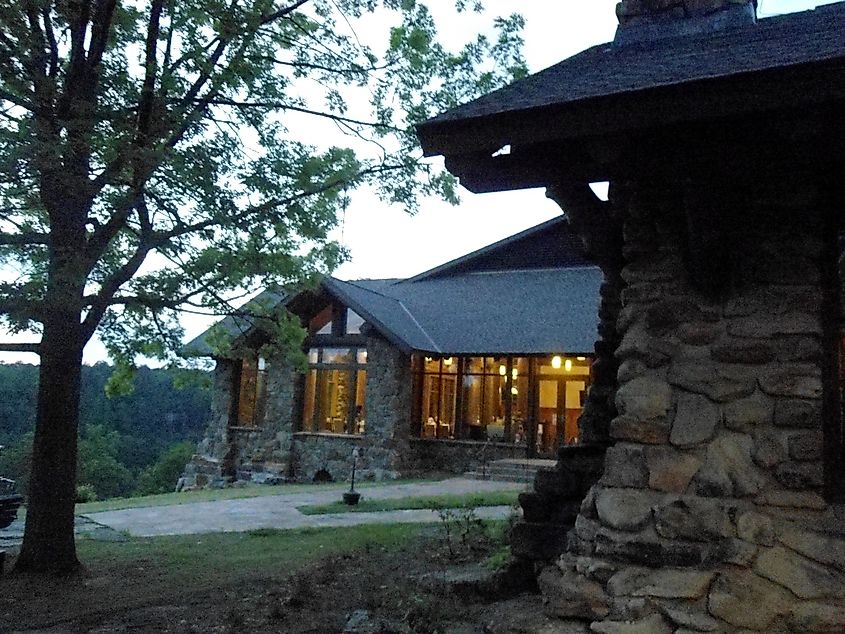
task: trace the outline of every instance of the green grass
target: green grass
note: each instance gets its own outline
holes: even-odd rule
[[[372,512],[398,510],[449,508],[463,508],[510,505],[516,504],[519,495],[519,491],[492,491],[465,495],[447,494],[441,495],[383,499],[367,499],[362,495],[361,501],[356,506],[349,506],[340,501],[334,503],[319,505],[311,505],[296,507],[300,512],[306,515],[315,515],[350,512]]]
[[[122,542],[106,542],[83,538],[76,541],[79,558],[92,568],[153,567],[163,572],[166,578],[158,580],[168,586],[176,587],[189,582],[194,586],[219,584],[221,579],[234,580],[245,578],[276,577],[281,572],[288,574],[311,562],[328,555],[355,550],[370,545],[389,548],[398,546],[417,536],[426,527],[410,524],[372,525],[338,528],[311,528],[292,530],[260,529],[242,533],[212,533],[195,535],[130,538]]]
[[[210,489],[186,492],[170,493],[128,498],[116,498],[100,501],[76,504],[76,514],[86,514],[106,511],[159,506],[180,505],[201,502],[292,494],[306,492],[340,490],[346,489],[349,485],[341,482],[322,484],[288,484],[275,486],[265,485],[250,485],[240,488]],[[427,479],[425,480],[397,480],[361,483],[358,488],[364,489],[372,487],[399,484],[430,482],[435,480]]]

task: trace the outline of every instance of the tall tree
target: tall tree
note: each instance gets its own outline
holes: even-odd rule
[[[137,354],[166,357],[179,342],[178,310],[224,310],[230,290],[271,283],[286,284],[332,268],[345,256],[342,248],[327,237],[351,188],[370,184],[383,199],[414,209],[419,196],[434,194],[455,200],[455,184],[444,172],[420,160],[411,124],[524,73],[518,16],[495,19],[496,37],[478,36],[455,54],[438,44],[433,18],[424,3],[405,0],[0,0],[0,262],[15,274],[0,277],[0,312],[8,328],[41,333],[37,344],[0,345],[0,349],[36,349],[41,358],[29,506],[18,570],[67,572],[78,566],[73,539],[74,480],[82,350],[97,332],[120,368],[129,368]],[[375,19],[391,21],[382,55],[358,40],[356,25],[370,29]],[[341,130],[349,141],[330,147],[322,140],[326,128]],[[481,10],[479,1],[455,0],[455,9]]]

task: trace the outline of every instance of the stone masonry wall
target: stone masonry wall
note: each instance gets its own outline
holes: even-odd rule
[[[301,433],[295,434],[293,444],[294,464],[293,471],[298,480],[310,480],[318,470],[325,469],[336,480],[346,480],[351,472],[351,456],[353,447],[358,447],[359,454],[356,478],[377,480],[397,478],[408,470],[412,381],[409,357],[378,335],[367,336],[367,379],[365,401],[365,433],[359,436]]]
[[[611,423],[610,434],[615,443],[606,453],[603,477],[584,500],[566,553],[538,577],[549,614],[592,620],[595,632],[845,632],[845,508],[825,502],[823,491],[823,421],[822,276],[823,232],[816,199],[805,184],[772,182],[767,190],[748,191],[753,207],[729,210],[730,226],[700,262],[726,272],[716,293],[703,294],[689,276],[699,246],[689,234],[681,196],[637,186],[629,200],[625,231],[625,287],[620,321],[618,416]]]
[[[224,485],[226,478],[250,479],[255,474],[271,473],[276,477],[288,475],[293,427],[296,378],[296,372],[282,359],[268,359],[266,367],[266,399],[263,418],[253,428],[231,428],[229,422],[234,383],[239,360],[217,359],[213,375],[212,410],[211,422],[197,448],[197,452],[185,469],[181,484],[185,488]]]

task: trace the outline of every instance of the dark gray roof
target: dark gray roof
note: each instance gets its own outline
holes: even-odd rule
[[[818,7],[814,10],[762,19],[748,26],[732,28],[719,32],[618,46],[610,43],[592,47],[551,67],[459,107],[449,110],[417,127],[427,153],[441,153],[444,148],[428,147],[430,130],[449,124],[522,111],[564,106],[599,98],[770,70],[845,59],[845,2]]]
[[[241,306],[238,310],[239,314],[227,316],[183,346],[181,354],[186,357],[202,357],[213,356],[214,352],[208,341],[210,336],[219,332],[228,336],[234,342],[247,334],[256,326],[257,320],[251,313],[264,314],[283,304],[287,297],[283,291],[269,289],[261,292]]]
[[[586,353],[592,350],[597,334],[599,291],[602,275],[598,268],[589,265],[581,246],[564,217],[558,217],[407,280],[377,279],[345,281],[326,276],[321,283],[322,291],[358,313],[379,333],[403,350],[442,354],[540,354],[557,352]],[[215,326],[238,338],[248,333],[255,322],[245,317],[228,317]],[[281,304],[294,308],[298,296],[268,291],[255,298],[265,309]],[[211,328],[184,347],[186,356],[211,356],[212,352],[205,339],[211,333]]]
[[[478,272],[395,283],[378,294],[349,282],[327,280],[328,288],[395,344],[405,349],[441,354],[540,354],[554,352],[586,353],[592,350],[596,337],[599,296],[602,274],[597,267],[580,266],[548,269]]]
[[[572,232],[563,215],[550,220],[410,278],[410,282],[430,278],[471,272],[587,266],[592,263],[585,257],[580,239]]]

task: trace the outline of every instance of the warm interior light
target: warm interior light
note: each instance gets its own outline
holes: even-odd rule
[[[552,358],[551,364],[554,369],[559,369],[561,366],[561,357],[556,355]]]
[[[579,356],[575,358],[579,361],[586,361],[586,357],[582,356]]]
[[[516,368],[512,368],[512,378],[515,379],[518,377],[518,369]]]
[[[518,391],[517,387],[512,387],[511,390],[511,394],[514,395],[518,395]]]
[[[498,370],[500,375],[503,376],[505,376],[507,372],[506,366],[504,365],[500,365]]]
[[[453,362],[453,361],[452,357],[448,357],[443,360],[444,365],[449,366],[451,366]]]
[[[566,359],[564,363],[564,367],[565,371],[569,372],[571,371],[573,366],[572,361],[571,359]]]

